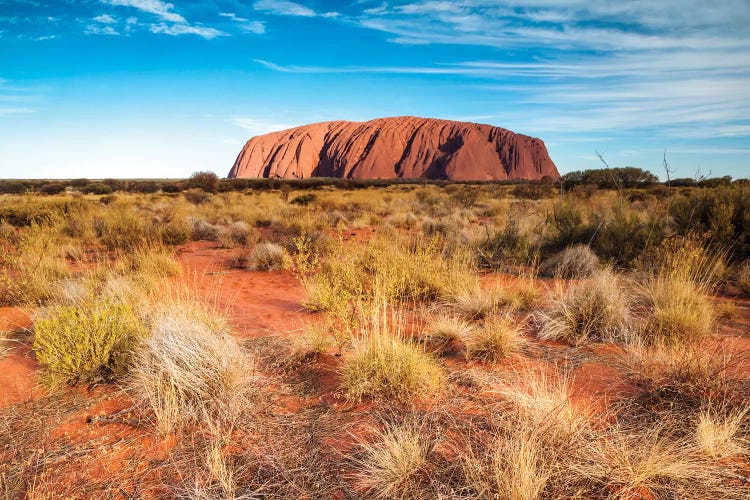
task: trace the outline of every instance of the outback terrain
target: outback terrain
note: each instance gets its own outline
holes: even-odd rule
[[[0,498],[602,498],[624,499],[747,498],[750,494],[750,184],[717,180],[661,184],[614,169],[570,174],[561,181],[512,184],[384,183],[219,180],[201,172],[180,183],[114,181],[51,183],[0,197]]]

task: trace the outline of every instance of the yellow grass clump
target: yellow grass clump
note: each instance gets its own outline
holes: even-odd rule
[[[563,339],[575,344],[581,344],[590,341],[601,341],[608,342],[628,339],[630,316],[627,293],[619,282],[619,278],[610,272],[601,270],[588,281],[576,284],[566,291],[560,291],[549,309],[539,314],[538,318],[541,324],[539,335],[540,339]]]

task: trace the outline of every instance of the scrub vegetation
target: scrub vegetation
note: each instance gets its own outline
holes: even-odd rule
[[[750,370],[746,363],[750,348],[750,184],[740,180],[659,185],[654,178],[623,170],[604,175],[599,171],[568,174],[561,182],[481,183],[245,179],[223,180],[202,172],[185,181],[55,181],[0,181],[0,234],[0,373],[12,373],[0,398],[0,497],[267,498],[748,498],[750,494]],[[627,182],[607,183],[627,173]]]

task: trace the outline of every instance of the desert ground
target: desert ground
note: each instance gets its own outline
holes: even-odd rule
[[[750,214],[750,186],[746,183],[602,188],[595,185],[402,183],[380,186],[323,185],[311,188],[292,182],[234,192],[189,182],[170,192],[98,194],[75,188],[0,195],[0,491],[2,498],[603,498],[624,499],[750,497]]]

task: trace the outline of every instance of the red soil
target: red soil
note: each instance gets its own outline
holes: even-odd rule
[[[73,491],[79,485],[123,476],[122,495],[159,482],[160,470],[150,465],[169,460],[169,451],[179,444],[175,436],[161,437],[152,435],[148,425],[131,425],[134,416],[126,411],[133,403],[115,387],[103,387],[88,393],[84,388],[68,389],[70,397],[92,397],[92,404],[84,409],[70,413],[48,431],[50,441],[90,451],[56,470],[48,479],[62,491]],[[303,310],[304,288],[290,272],[254,272],[231,268],[235,251],[216,248],[212,243],[198,242],[187,245],[180,250],[185,282],[218,307],[226,310],[238,336],[246,339],[275,335],[283,339],[297,334],[317,316]],[[466,361],[459,353],[444,357],[441,362],[453,373],[474,367],[505,380],[522,382],[541,373],[558,373],[565,367],[570,369],[574,405],[604,415],[608,406],[619,398],[630,395],[633,389],[613,361],[618,357],[620,348],[611,345],[595,346],[588,349],[573,348],[562,342],[534,342],[530,350],[493,365]],[[273,395],[270,410],[279,415],[292,416],[321,407],[337,412],[348,423],[321,436],[320,440],[330,452],[347,453],[367,436],[369,427],[376,423],[372,404],[352,404],[340,397],[337,372],[342,359],[329,353],[306,366],[303,374],[315,382],[312,389],[305,393],[285,391]],[[35,387],[39,369],[27,342],[14,347],[0,362],[0,407],[41,397],[45,391]],[[417,408],[425,411],[439,404],[456,416],[480,414],[503,399],[490,383],[475,389],[453,384],[443,399],[417,401]],[[750,301],[737,299],[737,316],[724,323],[714,342],[732,353],[750,354]],[[0,327],[28,328],[32,325],[28,316],[16,308],[0,308]],[[485,286],[514,285],[513,279],[502,275],[488,275],[482,279]],[[275,393],[280,386],[272,381],[265,389]],[[738,369],[745,376],[750,376],[747,364]],[[540,291],[551,284],[539,282]],[[159,496],[158,490],[145,496]]]

